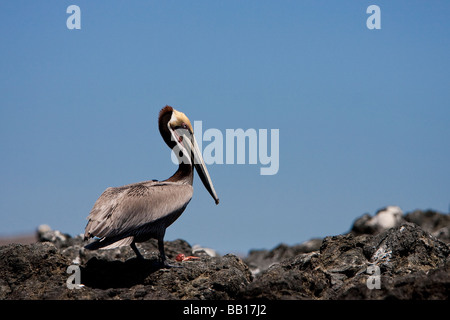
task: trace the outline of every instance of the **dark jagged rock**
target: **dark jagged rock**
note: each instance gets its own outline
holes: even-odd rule
[[[424,230],[430,233],[437,238],[446,243],[450,243],[450,214],[444,214],[431,210],[421,211],[423,210],[417,210],[405,215],[405,220],[417,224]]]
[[[448,243],[450,242],[450,215],[431,210],[416,210],[410,213],[404,215],[401,209],[396,206],[388,206],[377,211],[374,217],[367,213],[356,219],[351,228],[350,233],[357,235],[368,234],[375,235],[390,228],[399,226],[406,222],[410,222],[419,226],[423,229],[442,241]]]
[[[85,285],[90,288],[100,288],[114,293],[114,297],[121,298],[130,298],[130,292],[138,291],[141,298],[162,299],[233,299],[251,280],[251,276],[246,265],[240,259],[233,255],[214,258],[204,255],[200,259],[178,263],[182,268],[161,269],[157,264],[157,260],[141,260],[134,258],[124,261],[110,261],[91,258],[81,271],[81,277]]]
[[[322,239],[315,238],[307,241],[303,243],[291,246],[285,244],[281,244],[271,250],[251,250],[248,255],[244,260],[249,266],[251,271],[255,275],[267,269],[271,266],[280,262],[286,259],[291,258],[301,253],[306,253],[318,250],[322,242]]]
[[[74,237],[43,227],[38,235],[41,242],[29,245],[11,244],[0,247],[0,299],[228,299],[441,299],[448,300],[450,296],[450,248],[448,238],[450,223],[449,216],[433,211],[417,211],[401,216],[397,208],[387,207],[373,217],[368,214],[356,219],[349,233],[309,241],[302,244],[291,246],[282,244],[271,250],[252,250],[244,260],[232,255],[210,257],[204,250],[194,252],[200,259],[179,262],[174,259],[179,254],[192,255],[193,248],[184,240],[167,241],[165,245],[169,263],[184,267],[180,268],[160,269],[157,264],[158,254],[156,241],[149,241],[138,245],[146,260],[138,260],[130,247],[123,247],[109,250],[87,251],[81,236]],[[69,265],[78,270],[82,287],[70,289],[76,274],[69,270]]]
[[[138,260],[130,248],[124,247],[111,250],[87,251],[78,244],[70,247],[59,248],[50,242],[45,242],[28,245],[11,245],[0,247],[0,299],[234,299],[250,282],[252,277],[246,264],[239,258],[233,255],[226,255],[222,257],[211,257],[202,252],[195,252],[200,259],[181,262],[173,260],[178,253],[191,254],[190,245],[182,240],[166,242],[166,250],[172,264],[182,266],[182,268],[161,269],[158,263],[156,244],[151,241],[142,245],[142,252],[152,251],[145,255],[145,260]],[[79,266],[81,285],[80,289],[69,289],[66,282],[73,274],[66,271],[70,265]]]
[[[29,245],[13,244],[6,246],[0,247],[0,299],[59,299],[61,290],[64,289],[67,277],[65,273],[68,265],[70,264],[68,260],[60,254],[55,246],[51,243],[46,242],[44,243],[37,243]]]
[[[450,248],[442,242],[412,223],[406,223],[400,226],[392,228],[375,236],[364,235],[356,236],[349,234],[324,238],[320,251],[304,254],[300,254],[293,258],[285,260],[262,273],[249,285],[244,295],[245,298],[290,299],[384,299],[388,298],[403,299],[447,299],[449,295],[450,276],[448,262]],[[378,277],[380,287],[376,288],[370,284]]]

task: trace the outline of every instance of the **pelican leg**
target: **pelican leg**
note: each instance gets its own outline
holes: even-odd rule
[[[160,262],[163,267],[168,268],[182,268],[182,266],[174,265],[172,265],[166,262],[166,258],[164,250],[164,243],[163,239],[158,239],[158,248],[160,252]]]
[[[163,239],[158,239],[158,248],[160,252],[160,260],[161,264],[165,264],[166,259],[164,247],[164,243]]]
[[[138,259],[144,260],[144,258],[137,248],[135,242],[133,241],[130,245],[133,250],[135,253]]]

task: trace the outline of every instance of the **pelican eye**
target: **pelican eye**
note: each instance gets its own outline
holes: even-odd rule
[[[188,131],[191,135],[192,134],[191,130],[187,124],[186,123],[182,123],[182,124],[177,126],[174,128],[175,130],[179,129],[183,129]]]

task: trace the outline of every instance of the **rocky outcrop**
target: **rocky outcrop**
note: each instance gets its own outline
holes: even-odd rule
[[[171,259],[170,263],[181,268],[162,269],[158,266],[156,243],[151,240],[140,247],[141,252],[147,252],[145,260],[136,259],[134,253],[128,246],[110,250],[90,251],[83,249],[80,239],[67,239],[71,245],[67,246],[59,239],[56,244],[49,242],[43,242],[30,245],[11,244],[0,248],[0,299],[234,299],[250,282],[252,278],[247,265],[239,258],[231,254],[220,257],[211,257],[203,251],[197,251],[195,255],[201,259],[179,262],[172,260],[180,253],[191,255],[191,246],[183,240],[165,242],[167,256]],[[70,289],[70,284],[75,285],[75,272],[79,272],[81,286]],[[69,266],[75,266],[71,271]]]
[[[442,242],[412,223],[406,223],[373,236],[364,235],[358,236],[351,234],[327,237],[323,240],[320,250],[298,255],[273,266],[258,276],[246,289],[244,297],[249,298],[288,299],[384,299],[388,298],[403,299],[448,299],[450,292],[450,268],[448,258],[450,251],[448,245]]]
[[[243,259],[231,254],[220,256],[210,250],[193,249],[184,239],[165,242],[166,252],[170,263],[182,268],[161,269],[157,264],[158,254],[156,240],[137,245],[147,259],[138,261],[129,246],[109,250],[89,251],[85,249],[81,236],[74,237],[45,227],[40,228],[38,237],[40,242],[28,245],[12,244],[0,247],[0,299],[197,299],[201,300],[266,299],[321,299],[325,300],[344,299],[446,299],[450,298],[449,233],[449,215],[431,211],[415,211],[405,215],[396,207],[388,207],[371,216],[366,214],[356,220],[348,233],[309,241],[293,246],[282,244],[271,250],[253,250]],[[200,259],[175,261],[177,254],[194,255]]]
[[[450,243],[450,214],[444,214],[431,210],[421,211],[423,210],[417,210],[410,213],[406,214],[404,218],[406,221],[411,222],[419,226],[424,230],[437,238],[443,242]]]
[[[307,253],[313,251],[319,250],[322,243],[322,239],[316,238],[307,241],[303,243],[291,246],[283,243],[271,250],[251,250],[248,255],[244,260],[248,264],[253,275],[256,275],[272,266],[272,265],[277,264],[284,260],[295,256],[302,253]]]

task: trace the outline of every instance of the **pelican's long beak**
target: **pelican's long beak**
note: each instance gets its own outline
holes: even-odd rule
[[[219,203],[219,199],[217,195],[212,182],[210,176],[203,159],[194,135],[192,133],[192,138],[194,161],[194,165],[199,176],[205,187],[208,191],[215,201],[216,205],[220,204]]]
[[[179,158],[180,163],[182,162],[187,163],[191,163],[191,161],[194,161],[194,165],[197,172],[203,184],[215,201],[216,205],[219,204],[219,199],[217,195],[212,182],[210,176],[203,159],[201,151],[200,151],[194,135],[194,134],[185,129],[179,129],[173,130],[169,125],[169,129],[172,135],[172,138],[176,143],[180,149],[175,151],[176,155],[181,150],[183,152],[183,158]],[[192,154],[192,157],[187,156]]]

